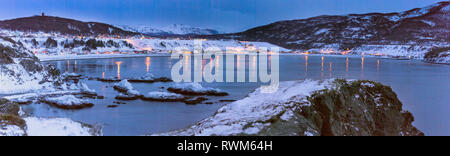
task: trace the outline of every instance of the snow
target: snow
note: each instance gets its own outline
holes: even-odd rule
[[[15,125],[8,125],[3,128],[0,127],[0,136],[23,136],[25,135],[25,131],[24,131],[19,127]]]
[[[144,50],[163,51],[163,52],[176,50],[177,47],[184,47],[192,51],[194,50],[194,40],[187,40],[167,39],[129,39],[128,42],[134,45],[135,48]],[[256,48],[265,47],[269,48],[276,47],[280,48],[280,51],[287,51],[287,49],[265,42],[241,42],[233,40],[202,40],[202,46],[203,50],[213,47],[216,47],[220,49],[225,52],[229,46],[235,49],[240,49],[244,50],[246,45],[252,45]]]
[[[155,78],[155,76],[153,74],[149,73],[147,73],[147,74],[137,79],[140,80],[154,80]]]
[[[219,89],[204,87],[199,83],[195,82],[191,83],[176,83],[174,84],[169,88],[180,89],[184,91],[201,92],[207,92],[211,91],[216,92],[221,92],[221,90]]]
[[[321,29],[316,32],[315,31],[315,35],[319,35],[325,33],[327,34],[329,30],[332,30],[329,28],[324,28],[322,29]]]
[[[28,117],[30,118],[24,118],[25,121],[27,126],[26,131],[29,136],[92,136],[91,132],[91,128],[85,126],[80,123],[72,121],[72,120],[65,118],[54,118],[50,119],[33,117]]]
[[[374,87],[374,84],[366,82],[361,84],[362,86],[366,86],[372,88],[370,87]]]
[[[140,93],[136,90],[134,88],[131,83],[128,82],[128,80],[123,80],[120,82],[115,84],[115,86],[128,91],[126,92],[131,95],[139,95]]]
[[[430,21],[424,20],[420,20],[423,22],[431,26],[432,27],[436,26],[435,25],[435,23]]]
[[[59,105],[62,105],[71,106],[84,104],[88,102],[89,101],[81,99],[74,97],[76,96],[70,95],[65,95],[63,96],[50,98],[46,98],[46,101],[56,103]]]
[[[448,6],[442,8],[441,11],[448,12],[450,11],[450,5],[446,5]]]
[[[405,56],[409,57],[410,56],[416,58],[423,58],[425,54],[433,48],[433,46],[407,45],[363,45],[359,47],[354,49],[353,52],[356,52],[361,54],[363,53],[367,55],[368,54],[379,54],[389,56]]]
[[[450,51],[445,51],[447,52],[441,52],[438,57],[429,59],[426,60],[429,62],[431,62],[441,64],[450,64]]]
[[[314,134],[308,131],[305,131],[304,134],[306,136],[314,136]]]
[[[92,89],[91,89],[84,83],[79,83],[81,91],[92,93],[95,93],[96,91]]]
[[[179,94],[172,93],[166,92],[157,91],[153,92],[149,92],[148,94],[144,95],[145,98],[162,99],[180,99],[184,98],[184,96]]]
[[[193,135],[198,136],[207,136],[216,135],[221,136],[238,135],[243,133],[248,134],[256,134],[265,127],[270,126],[270,121],[273,117],[281,115],[282,120],[288,120],[294,116],[294,107],[301,107],[310,105],[306,98],[316,91],[331,87],[331,80],[323,81],[304,80],[302,81],[295,81],[281,82],[278,91],[274,93],[263,93],[261,88],[256,89],[254,92],[249,94],[247,98],[226,105],[221,108],[211,117],[207,118],[192,126],[186,129],[158,135],[174,135],[189,136]],[[301,102],[304,104],[297,105],[289,102],[290,101]]]
[[[0,65],[3,67],[8,70],[13,71],[14,71],[14,75],[9,74],[11,73],[4,72],[0,72],[0,94],[11,94],[24,93],[41,89],[52,86],[50,85],[52,84],[48,83],[40,84],[40,79],[41,81],[43,77],[42,73],[28,73],[21,65],[17,64],[11,64],[7,65]]]
[[[166,35],[184,35],[188,34],[205,35],[213,35],[219,33],[216,31],[211,29],[199,28],[186,25],[178,24],[173,24],[175,25],[163,26],[118,26],[118,27],[128,31],[136,32],[145,34]]]

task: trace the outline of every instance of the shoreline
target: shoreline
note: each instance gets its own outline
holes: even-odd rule
[[[99,59],[120,58],[127,58],[148,57],[169,57],[172,55],[169,53],[155,53],[151,54],[103,54],[81,55],[70,55],[56,56],[40,55],[36,55],[37,58],[42,62],[54,61],[73,60],[78,60],[95,59]],[[402,59],[397,59],[393,58],[383,57],[368,55],[344,55],[322,54],[301,54],[283,53],[278,54],[281,56],[314,56],[335,57],[347,57],[356,58],[361,57],[376,58],[394,60],[405,61]],[[423,59],[412,58],[410,59],[405,59],[408,60],[422,60],[423,62]],[[429,63],[431,62],[427,62],[425,63]]]
[[[124,58],[143,57],[168,57],[171,55],[169,54],[164,53],[162,54],[115,54],[109,55],[103,54],[83,55],[70,55],[58,56],[54,56],[36,55],[36,57],[42,62],[54,61],[73,60],[78,60],[95,59],[99,59],[118,58]]]

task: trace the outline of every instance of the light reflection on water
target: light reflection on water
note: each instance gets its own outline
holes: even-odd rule
[[[449,100],[450,84],[449,79],[450,67],[445,65],[432,65],[413,60],[407,61],[390,60],[367,57],[333,57],[308,55],[310,56],[280,56],[280,80],[285,81],[303,79],[309,79],[320,80],[332,78],[365,79],[378,81],[391,86],[404,104],[405,109],[412,112],[416,119],[415,125],[429,135],[450,135],[450,109]],[[112,88],[112,84],[84,80],[89,86],[105,96],[105,100],[95,100],[96,107],[79,111],[56,111],[43,105],[36,106],[32,105],[26,107],[38,107],[29,109],[34,110],[34,116],[48,116],[69,117],[75,120],[93,124],[100,123],[105,125],[104,135],[138,135],[168,131],[185,127],[211,115],[225,103],[220,103],[212,105],[204,105],[188,106],[182,103],[163,103],[136,101],[129,102],[125,105],[121,105],[116,109],[109,109],[105,106],[113,104],[116,93]],[[171,68],[178,60],[167,57],[144,57],[142,58],[125,58],[57,61],[45,62],[45,64],[54,64],[63,72],[76,72],[91,77],[108,77],[115,76],[123,78],[138,77],[150,73],[156,76],[171,76]],[[219,88],[230,93],[230,97],[216,98],[212,97],[210,101],[216,102],[222,99],[242,99],[249,93],[262,84],[260,83],[202,83],[207,87]],[[235,58],[246,62],[244,64],[238,60],[236,67],[245,66],[247,76],[258,74],[257,68],[258,64],[256,56],[242,57]],[[142,93],[158,90],[169,85],[164,83],[155,84],[132,84]],[[189,66],[194,63],[192,56],[182,57],[182,63]],[[219,56],[204,61],[210,62],[214,61],[217,68],[224,60]],[[225,78],[227,69],[221,71]],[[202,61],[203,66],[209,65]],[[193,70],[191,67],[183,70]]]

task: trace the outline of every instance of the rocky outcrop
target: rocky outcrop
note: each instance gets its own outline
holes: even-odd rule
[[[41,64],[38,58],[34,56],[31,52],[27,50],[19,43],[17,43],[11,39],[4,37],[0,37],[0,86],[2,86],[0,89],[0,94],[9,94],[22,93],[45,88],[52,87],[62,83],[59,77],[59,71],[55,68],[51,66],[45,67]]]
[[[433,49],[425,55],[424,60],[425,62],[439,64],[450,64],[450,47],[445,47],[443,48],[435,48]]]
[[[269,136],[422,136],[424,134],[412,125],[414,118],[412,114],[406,111],[402,110],[402,104],[390,87],[371,81],[363,81],[329,80],[323,82],[306,80],[302,81],[281,82],[278,92],[271,94],[260,93],[261,89],[258,89],[246,98],[224,106],[217,111],[212,117],[205,119],[190,127],[182,130],[161,134],[159,135],[180,135],[184,136],[199,135],[246,135]]]
[[[5,99],[0,99],[0,136],[9,135],[26,135],[25,131],[24,130],[26,125],[24,120],[23,119],[19,117],[19,113],[20,107],[17,103],[11,102],[9,100]],[[14,129],[14,132],[11,131],[11,129]]]

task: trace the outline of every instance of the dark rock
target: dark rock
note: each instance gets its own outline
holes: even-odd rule
[[[20,61],[20,65],[22,65],[26,71],[31,72],[39,72],[43,70],[42,64],[41,66],[38,62],[34,61],[36,60],[22,59],[24,60]]]
[[[0,99],[0,129],[7,125],[15,125],[21,128],[21,129],[25,129],[26,125],[26,123],[23,119],[19,117],[19,113],[20,107],[17,103],[9,101],[10,100],[4,99]]]
[[[116,82],[120,82],[121,80],[122,79],[114,78],[97,78],[98,81],[111,83]]]
[[[18,113],[20,109],[20,107],[17,103],[9,101],[10,100],[4,99],[0,99],[0,114],[9,114],[18,116],[19,115]]]
[[[168,99],[158,98],[154,98],[142,96],[141,99],[145,101],[149,101],[162,102],[183,102],[189,98],[186,97],[174,99]]]
[[[115,88],[113,89],[117,91],[125,94],[128,93],[129,90],[126,88],[124,88],[119,86],[115,86],[112,88]]]
[[[193,100],[188,100],[184,101],[185,104],[190,105],[194,105],[202,103],[207,100],[210,100],[208,98],[200,97],[197,98]]]
[[[130,82],[137,83],[149,83],[164,82],[173,82],[173,80],[169,78],[165,77],[160,77],[162,78],[150,79],[152,80],[138,79],[131,79],[127,80]]]
[[[167,90],[171,92],[184,95],[193,96],[228,96],[229,94],[225,92],[209,91],[203,92],[199,92],[188,90],[184,90],[182,89],[169,87]]]
[[[116,108],[120,105],[109,105],[106,107],[111,108]]]
[[[133,100],[137,100],[141,98],[141,96],[137,95],[124,94],[120,94],[116,96],[115,99],[120,100],[128,101]]]

